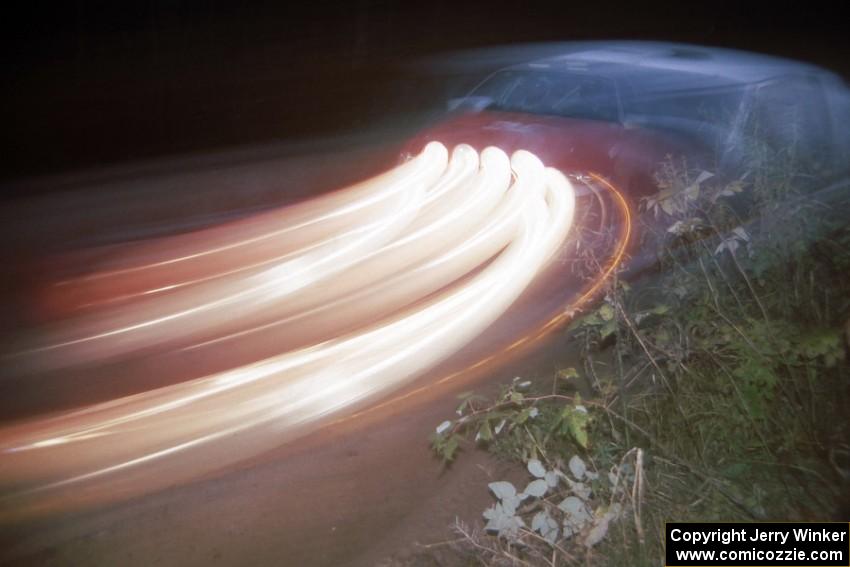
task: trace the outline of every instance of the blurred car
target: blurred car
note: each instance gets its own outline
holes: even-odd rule
[[[462,142],[481,148],[492,144],[510,153],[521,148],[535,153],[544,163],[568,173],[595,172],[604,175],[633,199],[658,191],[653,175],[664,158],[686,157],[688,165],[734,176],[749,166],[750,151],[757,143],[776,152],[794,148],[794,158],[827,177],[846,173],[850,159],[850,92],[837,75],[815,66],[789,60],[723,49],[650,42],[587,42],[565,48],[565,54],[499,69],[462,98],[449,101],[450,113],[407,145],[410,154],[416,154],[427,142],[435,140],[450,146]]]

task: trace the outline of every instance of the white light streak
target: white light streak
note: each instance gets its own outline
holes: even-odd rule
[[[350,411],[403,386],[461,349],[504,314],[558,250],[570,228],[576,203],[573,188],[562,173],[545,167],[536,156],[520,150],[510,158],[500,150],[488,147],[479,155],[471,146],[457,146],[450,159],[444,146],[433,142],[415,159],[382,176],[337,193],[236,226],[229,235],[220,229],[147,244],[119,257],[101,271],[63,284],[93,298],[100,309],[50,331],[47,341],[15,355],[32,366],[52,369],[119,358],[148,350],[206,353],[231,369],[49,418],[35,419],[0,430],[0,520],[11,514],[46,510],[57,502],[83,504],[107,498],[109,494],[133,495],[183,481],[270,448],[344,410]],[[236,354],[250,351],[256,341],[283,345],[276,355],[246,362]],[[132,300],[110,307],[108,298],[129,292]]]

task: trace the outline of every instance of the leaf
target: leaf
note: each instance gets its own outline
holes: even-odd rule
[[[613,319],[614,315],[614,311],[613,307],[609,304],[603,304],[598,310],[599,317],[604,321],[609,321]]]
[[[513,516],[508,519],[507,525],[503,529],[498,532],[500,536],[510,540],[516,540],[519,534],[519,529],[526,526],[522,518],[518,516]]]
[[[573,318],[569,324],[566,329],[567,332],[572,332],[585,326],[586,320],[585,322],[586,317],[581,317],[577,318]]]
[[[548,523],[549,515],[544,511],[540,511],[533,517],[531,525],[531,529],[538,532],[542,534],[544,529],[547,527]]]
[[[506,419],[502,419],[493,432],[497,435],[501,432],[504,427],[506,423]]]
[[[600,338],[604,339],[616,332],[617,328],[617,323],[613,320],[607,322],[599,329]]]
[[[439,425],[437,426],[436,431],[437,435],[440,435],[450,428],[452,426],[452,422],[448,420],[446,420]]]
[[[501,503],[505,514],[508,515],[514,515],[521,501],[521,498],[514,496],[510,496],[503,499]]]
[[[548,489],[548,485],[546,481],[541,479],[537,479],[528,484],[524,492],[525,494],[539,498],[545,495],[545,494]]]
[[[683,197],[688,201],[695,201],[699,196],[700,192],[700,188],[698,183],[694,183],[682,191]]]
[[[660,304],[651,309],[636,313],[634,316],[634,320],[636,324],[640,325],[646,319],[653,315],[662,315],[666,314],[670,310],[669,306],[662,304]]]
[[[489,520],[485,528],[486,531],[499,533],[500,532],[511,524],[511,519],[513,515],[506,514],[501,504],[496,504],[495,506],[486,510],[483,515]]]
[[[464,411],[466,408],[468,404],[468,400],[464,400],[456,409],[456,413],[458,416],[462,416]]]
[[[610,520],[605,516],[594,524],[593,528],[588,533],[583,543],[585,547],[590,548],[598,544],[607,535],[608,527]]]
[[[657,315],[661,315],[666,314],[670,309],[669,305],[661,304],[656,306],[650,310],[651,313]]]
[[[764,364],[760,359],[752,358],[747,358],[742,361],[741,365],[732,371],[733,375],[741,381],[740,390],[748,411],[753,418],[760,419],[764,417],[768,401],[773,397],[778,378],[772,367]]]
[[[527,468],[530,474],[537,478],[543,478],[546,474],[546,469],[538,459],[530,459],[527,464]]]
[[[565,513],[564,523],[565,531],[568,527],[572,533],[576,533],[592,518],[588,512],[585,503],[580,499],[574,496],[568,496],[557,506]]]
[[[443,449],[443,458],[447,461],[453,460],[455,453],[459,446],[459,439],[457,435],[452,435],[447,441]]]
[[[810,360],[814,360],[822,357],[827,367],[834,367],[838,361],[843,360],[845,356],[844,347],[842,342],[840,329],[820,329],[810,333],[801,341],[797,351],[797,356]]]
[[[532,520],[532,530],[538,532],[548,543],[553,544],[557,539],[559,530],[557,521],[556,521],[544,510],[536,513]]]
[[[525,408],[517,414],[515,418],[514,417],[514,422],[519,425],[523,424],[530,418],[531,414],[531,408]]]
[[[736,227],[733,231],[733,232],[739,239],[743,241],[748,242],[750,241],[750,237],[746,231],[741,227]]]
[[[579,456],[574,455],[570,460],[568,464],[570,471],[577,480],[581,480],[585,475],[587,468],[583,460]]]
[[[615,503],[608,511],[594,521],[594,525],[588,533],[583,542],[584,546],[588,548],[592,548],[604,539],[606,535],[611,521],[615,520],[619,516],[621,508],[619,504]]]
[[[668,234],[669,233],[680,235],[686,232],[687,228],[685,224],[681,221],[677,221],[667,229]]]
[[[501,500],[507,498],[516,496],[516,489],[510,482],[504,481],[499,481],[488,484],[489,489],[493,492],[495,496]]]
[[[558,378],[566,380],[579,377],[577,370],[573,367],[567,367],[569,368],[562,369],[557,372],[557,376]]]
[[[488,442],[493,439],[493,433],[490,424],[489,420],[484,420],[477,433],[475,441],[479,441]]]
[[[745,474],[749,471],[750,467],[747,463],[742,463],[734,463],[724,468],[723,471],[724,475],[728,478],[733,479],[740,477]]]
[[[698,185],[702,183],[708,179],[715,176],[714,175],[714,174],[707,171],[703,170],[697,178],[693,184]]]
[[[715,196],[714,201],[720,196],[729,197],[734,196],[734,195],[743,191],[743,180],[737,180],[730,183],[725,187]]]
[[[553,488],[557,487],[559,480],[558,473],[555,471],[547,471],[545,475],[545,479],[548,485]]]
[[[584,509],[584,503],[578,498],[574,496],[567,496],[558,506],[558,508],[567,514],[571,515],[575,515],[580,513],[580,511]]]
[[[589,501],[591,494],[591,488],[584,483],[580,482],[576,482],[571,484],[571,489],[574,494],[581,499],[585,501]]]
[[[589,418],[586,407],[578,405],[573,408],[564,408],[562,415],[566,429],[569,434],[581,447],[586,449],[588,445],[588,438],[587,429]]]
[[[513,541],[518,536],[520,528],[525,526],[524,521],[520,517],[513,515],[508,515],[497,511],[492,519],[490,519],[484,529],[491,533],[496,533],[500,536]]]
[[[721,242],[715,250],[714,254],[718,255],[724,251],[724,250],[728,250],[733,256],[739,245],[738,241],[735,237],[731,237]]]

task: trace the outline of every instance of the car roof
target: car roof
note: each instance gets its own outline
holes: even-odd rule
[[[782,58],[727,49],[680,44],[655,42],[620,41],[616,42],[582,42],[566,48],[564,53],[509,67],[512,70],[548,70],[593,74],[628,83],[638,90],[655,93],[740,86],[761,82],[788,75],[810,75],[833,76],[831,72],[815,66]]]

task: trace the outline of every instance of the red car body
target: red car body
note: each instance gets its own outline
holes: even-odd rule
[[[615,122],[523,113],[491,111],[456,112],[418,135],[406,148],[411,155],[419,152],[428,142],[438,141],[450,148],[464,142],[479,150],[494,145],[509,154],[521,149],[532,152],[547,166],[554,167],[567,174],[597,173],[605,177],[635,203],[639,197],[657,192],[654,176],[661,162],[669,156],[685,156],[696,164],[709,154],[707,150],[679,136],[661,131],[627,126]]]

